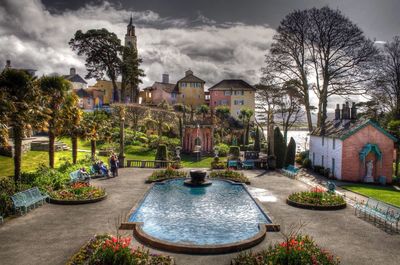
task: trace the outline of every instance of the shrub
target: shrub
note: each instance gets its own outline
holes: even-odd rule
[[[310,169],[312,166],[311,160],[309,158],[305,158],[302,163],[302,166],[305,168]]]
[[[286,144],[284,140],[283,136],[278,126],[274,130],[274,152],[276,159],[276,168],[280,169],[283,168],[285,161],[286,148]]]
[[[147,182],[152,182],[160,180],[177,178],[186,177],[187,173],[183,171],[179,171],[171,168],[167,168],[166,170],[160,170],[154,171],[150,177],[148,177]]]
[[[257,125],[256,129],[255,134],[254,151],[260,151],[261,149],[261,134],[260,129]]]
[[[287,147],[286,153],[285,164],[286,168],[289,165],[294,165],[295,159],[296,148],[296,144],[295,140],[291,137],[289,143]]]
[[[240,253],[239,255],[232,260],[231,265],[248,265],[271,264],[303,265],[313,264],[334,265],[340,264],[340,261],[327,251],[320,248],[311,237],[300,235],[289,237],[283,242],[273,245],[271,245],[267,248],[259,252],[254,253],[250,251]]]
[[[158,144],[157,151],[155,156],[155,160],[161,160],[165,161],[168,160],[168,156],[167,147],[165,144],[160,144],[159,146]]]
[[[237,159],[238,158],[240,157],[240,150],[238,146],[230,146],[229,153],[232,157],[233,158]]]
[[[222,157],[226,157],[229,151],[230,150],[228,145],[223,143],[221,143],[217,145],[218,151],[218,156]]]
[[[105,189],[92,186],[91,187],[88,183],[78,182],[67,186],[60,190],[54,191],[49,193],[49,197],[60,200],[86,200],[99,198],[104,196],[105,194]]]
[[[228,170],[225,170],[221,171],[212,171],[209,175],[210,178],[215,178],[231,180],[237,182],[246,183],[250,183],[249,179],[242,173],[237,172],[237,171]]]
[[[340,196],[333,193],[326,192],[324,189],[318,188],[314,188],[309,191],[299,192],[293,193],[287,198],[292,201],[304,204],[322,206],[334,206],[338,205],[345,204],[345,200]]]
[[[211,163],[211,169],[225,169],[226,167],[226,161],[222,161],[218,158],[220,157],[214,157],[213,161]]]
[[[323,176],[327,178],[331,177],[330,176],[330,168],[325,168],[323,172]]]

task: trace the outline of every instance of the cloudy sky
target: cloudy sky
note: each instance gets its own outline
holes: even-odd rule
[[[137,34],[139,54],[143,59],[142,68],[146,71],[143,87],[161,79],[161,73],[168,72],[172,83],[182,77],[186,69],[192,69],[196,75],[205,80],[208,87],[225,78],[241,78],[253,84],[258,82],[265,54],[270,46],[276,28],[282,18],[292,10],[327,5],[341,10],[364,30],[367,36],[378,41],[385,41],[400,33],[400,1],[396,0],[266,0],[204,0],[200,1],[170,0],[126,0],[112,1],[90,0],[0,0],[0,67],[10,58],[14,67],[27,67],[37,69],[39,75],[57,72],[61,74],[67,73],[70,67],[76,67],[81,74],[85,74],[84,60],[73,53],[67,43],[78,29],[105,28],[116,33],[122,40],[126,31],[126,26],[132,13]]]

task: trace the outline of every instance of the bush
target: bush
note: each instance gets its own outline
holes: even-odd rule
[[[324,177],[329,178],[330,176],[330,168],[325,168],[323,174]]]
[[[286,153],[285,164],[286,168],[289,165],[294,165],[295,159],[296,147],[296,143],[292,137],[291,136],[289,143],[287,147]]]
[[[268,248],[256,253],[249,251],[240,253],[237,257],[232,260],[231,265],[248,265],[271,264],[303,265],[313,264],[334,265],[340,264],[339,259],[335,257],[325,250],[321,249],[310,236],[297,235],[286,239],[285,241],[268,247]]]
[[[167,168],[166,170],[160,170],[154,171],[150,177],[148,177],[147,182],[152,182],[167,179],[179,178],[186,177],[187,173],[183,171],[179,171],[171,168]]]
[[[225,179],[237,182],[246,183],[250,183],[249,179],[242,173],[230,170],[225,170],[221,171],[212,171],[209,175],[210,178],[214,178]]]
[[[260,129],[257,125],[256,129],[255,134],[254,151],[261,151],[261,134]]]
[[[229,150],[230,150],[228,145],[223,143],[221,143],[217,145],[218,151],[218,156],[222,157],[226,157],[228,154]]]
[[[168,160],[168,156],[167,147],[165,144],[160,144],[159,146],[158,144],[157,151],[155,156],[155,160],[159,160],[166,161]]]
[[[280,169],[284,167],[286,150],[286,144],[284,140],[283,136],[278,126],[274,130],[274,154],[276,158],[276,168]]]
[[[218,158],[220,157],[215,157],[211,163],[211,169],[225,169],[226,167],[226,161],[222,161]]]
[[[314,188],[309,191],[308,191],[293,193],[289,195],[288,199],[295,202],[303,204],[321,206],[334,206],[341,205],[346,203],[344,199],[340,196],[333,193],[326,192],[324,189],[320,188]]]
[[[73,184],[72,184],[65,187],[63,189],[54,191],[49,193],[49,197],[60,200],[86,200],[99,198],[104,196],[106,191],[102,188],[91,186],[87,183],[78,182]]]
[[[305,168],[310,169],[312,167],[312,163],[310,159],[309,158],[305,158],[302,163],[302,166]]]
[[[240,157],[240,150],[238,146],[230,146],[229,153],[232,157],[232,158],[237,159]]]

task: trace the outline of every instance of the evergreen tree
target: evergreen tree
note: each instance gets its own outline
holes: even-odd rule
[[[132,103],[137,103],[139,96],[139,84],[142,83],[141,77],[144,77],[145,75],[142,69],[138,68],[142,62],[142,59],[138,57],[137,51],[135,47],[131,44],[128,46],[123,48],[123,55],[121,69],[122,78],[121,91],[121,99],[124,103],[126,99],[126,89],[129,85],[130,91],[131,99],[130,99]]]
[[[285,167],[287,167],[289,165],[294,165],[295,159],[296,148],[296,144],[295,140],[291,137],[289,143],[287,147],[286,154],[285,163]]]
[[[283,135],[280,130],[277,126],[274,130],[274,151],[276,159],[276,168],[283,168],[285,162],[286,146],[286,142],[285,144]]]
[[[256,129],[255,134],[254,151],[258,151],[258,153],[261,149],[261,135],[259,127],[257,125]]]

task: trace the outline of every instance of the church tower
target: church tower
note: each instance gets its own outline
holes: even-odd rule
[[[137,41],[135,33],[135,26],[133,26],[132,19],[132,14],[130,20],[130,21],[127,27],[127,32],[125,36],[125,47],[131,46],[132,44],[136,51],[137,49]]]

